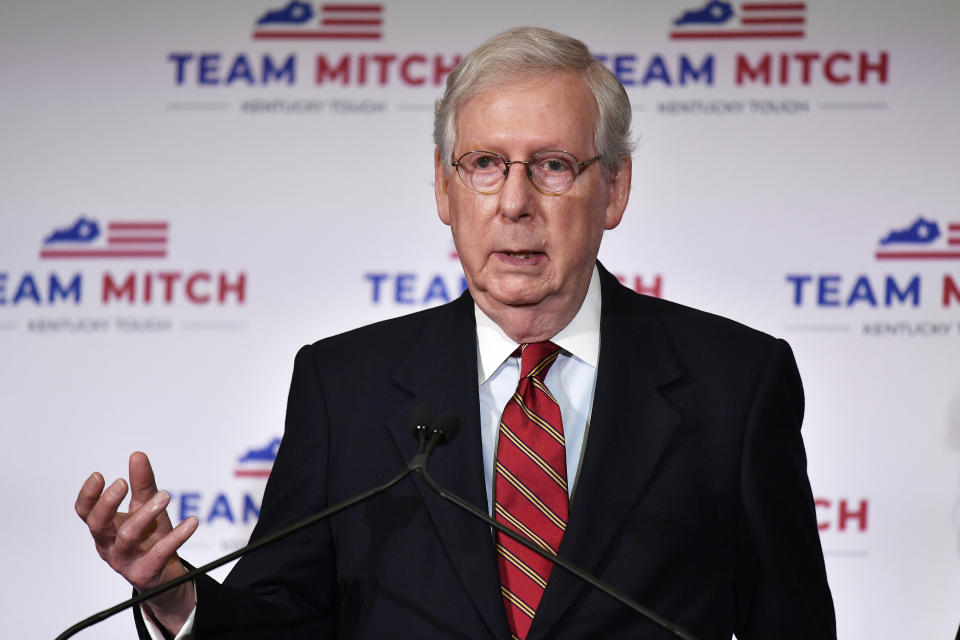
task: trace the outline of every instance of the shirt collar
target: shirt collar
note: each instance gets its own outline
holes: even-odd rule
[[[598,364],[600,340],[601,294],[598,269],[595,265],[585,299],[577,313],[570,323],[550,340],[579,360],[596,368]],[[480,385],[485,383],[508,357],[514,352],[518,345],[491,319],[475,304],[478,350],[478,376]]]

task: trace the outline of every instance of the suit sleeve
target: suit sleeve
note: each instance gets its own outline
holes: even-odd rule
[[[736,635],[739,640],[756,640],[772,638],[801,638],[808,640],[836,638],[835,615],[826,575],[806,465],[806,457],[800,430],[804,408],[803,388],[792,352],[786,342],[780,340],[775,343],[754,393],[744,438],[741,474],[741,512],[737,550],[736,591],[737,608]]]
[[[329,523],[321,522],[240,559],[222,586],[208,577],[197,581],[198,601],[194,630],[196,638],[227,638],[248,640],[326,638],[333,635],[332,613],[334,605],[335,569]],[[326,489],[328,428],[326,406],[310,347],[303,347],[297,356],[289,395],[284,436],[266,489],[259,521],[250,539],[255,540],[327,507]]]

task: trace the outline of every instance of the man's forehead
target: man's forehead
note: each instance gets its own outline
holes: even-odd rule
[[[579,139],[583,142],[592,141],[597,114],[597,105],[592,91],[582,75],[568,71],[559,71],[546,74],[527,74],[502,77],[495,82],[486,82],[461,102],[456,113],[455,125],[458,145],[473,137],[494,138],[501,137],[508,143],[511,137],[527,137],[538,139],[541,144],[555,148],[563,142]]]

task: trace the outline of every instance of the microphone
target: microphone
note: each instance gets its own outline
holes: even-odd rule
[[[439,416],[434,422],[430,431],[427,449],[432,453],[437,447],[448,443],[455,439],[459,433],[461,425],[461,420],[450,411]]]
[[[427,406],[422,404],[416,406],[411,413],[410,420],[412,427],[412,432],[418,443],[418,453],[423,453],[426,448],[427,437],[430,431],[430,426],[433,422],[433,411]]]
[[[126,609],[131,608],[227,563],[259,549],[351,507],[364,502],[388,490],[425,464],[434,449],[443,441],[449,441],[449,434],[454,434],[459,427],[453,428],[445,414],[441,418],[445,427],[441,427],[440,419],[434,422],[432,409],[424,405],[418,405],[412,411],[409,418],[414,436],[418,439],[419,451],[412,461],[397,475],[380,485],[307,517],[200,567],[191,569],[179,577],[140,593],[127,600],[93,615],[75,624],[59,635],[55,640],[66,640],[82,630],[100,622]],[[414,462],[422,458],[422,465],[415,467]]]
[[[427,462],[436,448],[453,440],[460,430],[460,419],[454,414],[449,412],[440,415],[429,428],[419,425],[414,426],[413,432],[418,441],[419,449],[418,454],[409,462],[408,471],[425,471]]]

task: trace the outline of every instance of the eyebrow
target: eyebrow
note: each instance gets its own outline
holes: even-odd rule
[[[459,157],[467,153],[477,151],[493,153],[498,155],[508,160],[512,160],[509,155],[492,147],[485,147],[479,146],[477,147],[469,148],[459,153],[453,152],[454,160]],[[538,154],[551,151],[561,151],[572,154],[579,159],[580,155],[561,145],[554,146],[544,146],[533,152],[526,155],[526,160]],[[587,157],[592,157],[587,151]]]

